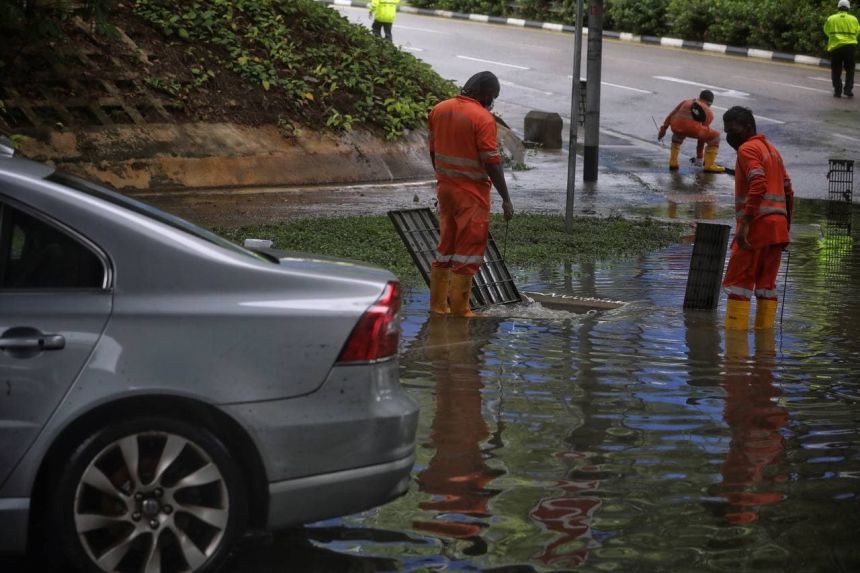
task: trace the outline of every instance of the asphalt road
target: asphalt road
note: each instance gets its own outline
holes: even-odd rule
[[[751,108],[757,118],[759,132],[763,132],[780,148],[799,196],[822,197],[826,194],[828,158],[860,159],[860,99],[833,99],[828,68],[785,63],[604,39],[601,90],[601,167],[614,160],[619,170],[652,162],[655,168],[664,167],[668,150],[656,143],[656,127],[680,100],[693,97],[706,87],[715,93],[714,109],[716,117],[714,128],[722,129],[721,113],[735,104]],[[574,38],[572,34],[400,13],[393,27],[395,44],[431,65],[441,75],[462,84],[471,74],[487,68],[499,77],[503,88],[495,109],[516,131],[522,131],[524,115],[531,110],[557,112],[565,119],[564,138],[568,131]],[[336,7],[348,20],[367,27],[371,24],[364,9]],[[719,154],[722,164],[734,164],[734,151],[724,143]],[[587,36],[583,41],[582,78],[586,75]],[[692,153],[692,143],[687,143],[683,153]]]

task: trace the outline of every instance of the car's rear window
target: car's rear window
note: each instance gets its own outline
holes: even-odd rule
[[[244,248],[220,236],[183,219],[140,201],[129,197],[107,187],[66,173],[57,171],[46,177],[46,180],[63,185],[111,203],[202,239],[231,251],[271,263],[271,259]]]

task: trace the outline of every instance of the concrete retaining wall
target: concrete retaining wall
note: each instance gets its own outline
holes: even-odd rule
[[[397,142],[388,142],[364,131],[339,135],[306,132],[297,138],[287,138],[274,126],[253,127],[226,123],[199,124],[156,124],[101,127],[73,132],[48,132],[39,137],[26,139],[19,148],[20,155],[37,160],[49,162],[65,170],[106,182],[121,190],[159,190],[228,187],[281,186],[389,181],[434,177],[428,153],[426,131],[418,129]]]

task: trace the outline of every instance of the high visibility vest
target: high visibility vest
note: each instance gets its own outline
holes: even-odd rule
[[[788,243],[788,216],[793,204],[793,192],[790,179],[786,171],[780,154],[764,135],[759,134],[750,138],[739,147],[737,154],[735,185],[735,205],[738,224],[745,216],[750,222],[750,243],[757,247],[771,244]],[[779,222],[772,220],[774,215],[779,216]],[[771,222],[765,225],[760,223],[766,220]]]
[[[374,20],[383,23],[394,23],[398,5],[401,0],[371,0],[371,6],[370,8],[374,15]]]
[[[471,192],[488,204],[491,182],[487,174],[485,164],[501,163],[501,154],[498,148],[496,124],[493,116],[477,101],[467,96],[459,95],[436,105],[431,111],[428,118],[429,136],[429,149],[433,154],[438,185],[450,185],[467,192]]]
[[[857,45],[860,32],[860,25],[856,17],[846,11],[841,11],[830,16],[826,21],[824,27],[824,31],[828,37],[827,51],[829,52],[844,45],[853,44]]]

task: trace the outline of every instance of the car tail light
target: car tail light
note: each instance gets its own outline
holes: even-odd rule
[[[391,281],[385,287],[381,296],[362,316],[359,321],[353,329],[338,358],[338,363],[351,362],[364,362],[375,361],[389,357],[397,353],[400,335],[399,312],[401,301],[401,292],[399,283]]]

